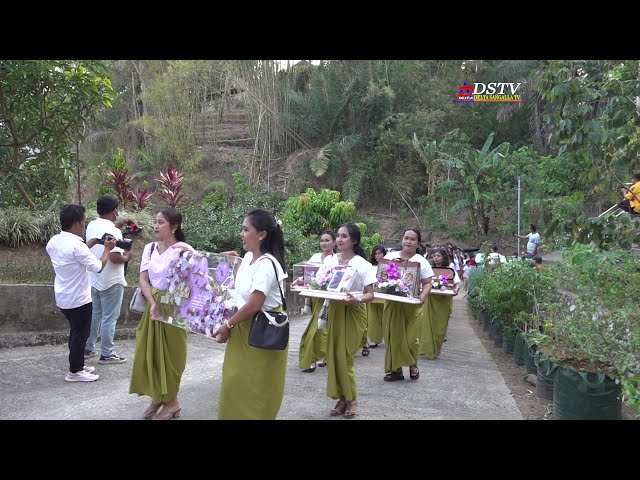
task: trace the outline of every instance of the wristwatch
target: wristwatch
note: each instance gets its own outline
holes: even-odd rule
[[[230,324],[228,320],[225,320],[224,323],[230,330],[236,326],[231,324]]]

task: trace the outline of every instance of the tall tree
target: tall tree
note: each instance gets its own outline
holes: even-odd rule
[[[0,62],[0,171],[7,181],[11,182],[29,208],[35,209],[36,205],[23,185],[24,181],[45,164],[49,171],[76,167],[67,160],[73,155],[72,148],[83,134],[83,122],[102,106],[110,107],[114,94],[105,64],[99,61],[17,61],[5,60]]]

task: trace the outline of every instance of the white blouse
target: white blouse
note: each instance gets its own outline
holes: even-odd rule
[[[158,242],[153,242],[145,246],[141,259],[140,272],[148,271],[149,279],[152,287],[162,290],[167,290],[168,286],[167,275],[168,277],[171,261],[178,259],[181,251],[181,247],[193,250],[189,245],[183,242],[178,242],[169,247],[161,255],[158,250]],[[155,243],[155,247],[151,254],[151,246]]]
[[[268,311],[279,307],[282,303],[280,288],[277,282],[281,282],[288,276],[284,272],[279,262],[270,254],[264,254],[252,264],[253,256],[252,252],[247,252],[243,258],[242,262],[237,272],[235,281],[236,289],[236,300],[238,309],[242,308],[248,301],[249,297],[253,291],[260,291],[265,294],[266,298],[262,310]],[[273,265],[274,263],[278,274],[277,280]],[[273,260],[272,264],[268,259]]]
[[[324,262],[322,259],[322,252],[320,252],[312,255],[308,261],[308,263],[322,263],[329,264],[329,263],[333,257],[337,257],[335,253],[330,254],[325,257]]]

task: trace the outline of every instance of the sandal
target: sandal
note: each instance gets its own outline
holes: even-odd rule
[[[371,343],[370,345],[369,343],[369,348],[377,348],[379,344],[377,343]]]
[[[162,406],[164,404],[161,402],[157,404],[155,404],[151,403],[143,412],[143,417],[146,419],[151,419],[158,411]]]
[[[326,367],[327,363],[326,364],[326,359],[321,362],[317,363],[317,366],[320,367]]]
[[[355,400],[347,402],[347,408],[345,412],[344,413],[344,417],[347,418],[353,418],[357,413],[357,402],[358,401]]]
[[[417,365],[413,366],[411,366],[409,367],[410,373],[410,379],[412,380],[416,380],[419,378],[420,374]]]
[[[362,356],[368,356],[370,353],[369,346],[365,345],[362,350]]]
[[[169,420],[173,418],[178,418],[180,415],[181,408],[179,405],[172,410],[165,407],[158,413],[152,417],[152,420]]]
[[[304,373],[310,373],[315,371],[316,367],[315,363],[314,365],[312,365],[308,368],[301,371]]]
[[[347,403],[346,399],[342,398],[341,398],[330,412],[331,417],[332,416],[339,416],[345,413],[345,411],[347,407]]]
[[[404,375],[400,372],[393,372],[386,374],[384,377],[384,381],[388,381],[391,382],[395,381],[404,380]]]

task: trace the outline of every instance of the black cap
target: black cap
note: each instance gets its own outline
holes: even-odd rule
[[[119,200],[113,196],[108,195],[100,197],[97,201],[97,213],[100,215],[104,215],[109,213],[116,209],[119,205]]]

